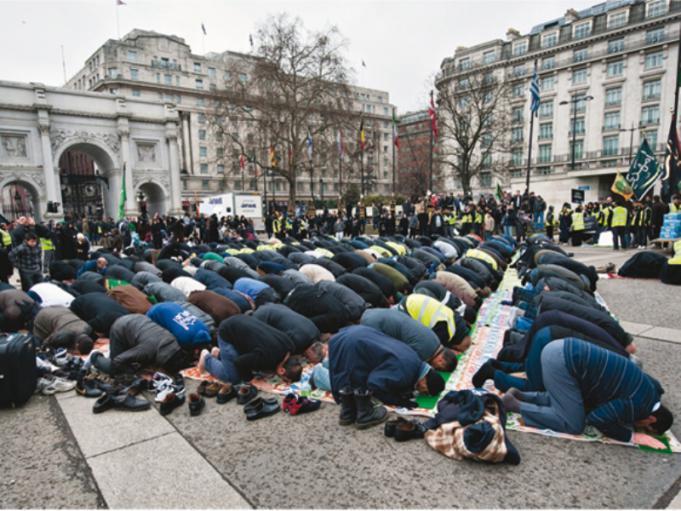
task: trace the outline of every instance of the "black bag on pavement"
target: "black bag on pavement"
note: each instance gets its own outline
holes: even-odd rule
[[[15,333],[0,336],[0,406],[20,406],[27,402],[36,389],[37,381],[37,375],[35,355],[35,345],[33,337],[28,334]]]

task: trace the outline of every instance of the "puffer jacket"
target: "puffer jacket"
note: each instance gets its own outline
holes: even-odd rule
[[[141,314],[130,314],[117,319],[112,326],[110,332],[112,366],[117,370],[128,367],[135,363],[145,367],[162,367],[182,349],[176,339],[169,331],[158,325],[146,316]]]

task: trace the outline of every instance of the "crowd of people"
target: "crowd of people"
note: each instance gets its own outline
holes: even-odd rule
[[[423,437],[434,448],[450,456],[518,464],[520,457],[504,433],[505,411],[520,413],[527,425],[580,434],[587,424],[618,440],[659,447],[659,442],[645,433],[663,434],[672,422],[671,412],[660,403],[661,385],[637,366],[633,340],[595,297],[597,271],[574,260],[547,234],[530,234],[554,221],[542,198],[517,194],[477,201],[435,196],[403,203],[401,215],[388,207],[372,218],[378,234],[368,235],[366,209],[353,207],[340,214],[285,215],[276,211],[264,222],[272,237],[256,239],[252,223],[242,218],[193,217],[123,220],[100,232],[99,245],[88,239],[92,224],[66,222],[52,227],[23,218],[1,228],[3,281],[0,285],[0,326],[4,332],[32,330],[38,351],[39,391],[50,393],[71,388],[64,379],[71,379],[81,395],[98,398],[92,410],[98,413],[110,408],[145,410],[150,404],[133,396],[143,388],[154,390],[163,414],[187,402],[191,415],[200,414],[209,396],[224,404],[235,396],[251,421],[279,411],[277,399],[263,398],[249,382],[256,375],[273,374],[282,382],[328,391],[340,406],[339,424],[364,429],[387,421],[389,406],[413,408],[419,395],[442,397],[434,418],[426,422],[401,418],[386,423],[385,434],[400,440]],[[521,311],[497,359],[486,362],[474,376],[471,389],[491,380],[503,395],[445,391],[444,373],[455,371],[459,355],[471,347],[471,330],[483,301],[496,291],[510,265],[516,267],[526,282],[514,289],[511,304]],[[187,393],[180,370],[196,365],[199,374],[209,373],[215,382],[202,382],[197,392]],[[290,413],[314,411],[320,403],[290,395],[281,405]],[[459,441],[455,427],[497,431],[474,445]],[[460,413],[478,400],[480,413],[462,424]],[[18,269],[23,291],[10,286],[11,264]],[[596,214],[610,208],[580,206],[571,214]],[[146,370],[157,370],[150,384],[134,378]],[[92,348],[99,339],[109,339],[108,354]],[[608,224],[617,229],[618,205],[613,205]],[[89,356],[83,365],[65,352]],[[525,370],[525,380],[512,375]]]

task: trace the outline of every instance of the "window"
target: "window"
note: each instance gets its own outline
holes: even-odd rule
[[[118,69],[114,67],[108,69],[108,74],[109,78],[114,78],[114,79],[118,77]]]
[[[248,80],[248,75],[244,73],[240,73],[239,76],[239,81],[243,83],[246,83]]]
[[[141,91],[138,89],[132,89],[132,96],[135,97],[140,97],[141,95]]]
[[[525,65],[518,65],[513,67],[513,69],[512,73],[514,77],[521,77],[525,75],[527,70],[526,69]]]
[[[585,61],[588,57],[588,52],[586,48],[584,48],[580,49],[574,50],[573,55],[573,61],[576,62],[580,62]]]
[[[664,27],[661,27],[646,31],[646,44],[653,44],[661,42],[664,40],[664,31],[665,31]]]
[[[523,161],[523,149],[521,148],[514,148],[511,153],[511,165],[514,166],[521,166]]]
[[[571,115],[575,108],[577,113],[581,113],[585,112],[586,108],[586,104],[587,102],[585,98],[587,96],[584,93],[576,94],[571,98],[575,101],[570,103],[570,111]]]
[[[465,57],[458,60],[458,66],[460,70],[465,70],[470,68],[471,66],[471,61],[469,57]]]
[[[511,118],[513,123],[522,123],[523,121],[523,112],[524,108],[522,107],[513,107],[512,110],[511,114]]]
[[[575,140],[574,147],[574,160],[578,160],[583,158],[583,150],[584,144],[583,140]],[[570,141],[570,157],[572,157],[572,148],[573,146],[572,141]]]
[[[613,39],[608,41],[608,45],[607,50],[608,53],[615,53],[620,52],[624,50],[624,38],[616,38],[618,39]]]
[[[667,12],[668,4],[667,0],[649,0],[646,4],[646,17],[653,17],[661,15]]]
[[[209,190],[210,188],[210,181],[208,180],[202,180],[202,190]]]
[[[555,87],[555,76],[547,76],[543,78],[542,77],[540,84],[540,89],[544,92],[553,91]]]
[[[543,35],[541,39],[541,48],[547,48],[555,46],[558,42],[558,33],[559,32],[556,31]]]
[[[199,149],[199,156],[203,158],[207,157],[207,147],[205,146],[200,146]]]
[[[131,80],[138,80],[139,78],[139,73],[138,69],[134,68],[130,68],[130,72]]]
[[[642,107],[641,114],[641,119],[640,124],[644,126],[647,125],[654,125],[659,124],[659,105],[653,105],[651,106],[646,106]]]
[[[181,76],[177,75],[175,77],[175,84],[176,86],[180,86],[180,77]]]
[[[201,163],[200,166],[200,173],[203,174],[207,174],[208,172],[208,164],[206,163]]]
[[[579,23],[574,25],[573,32],[573,39],[579,39],[587,37],[591,34],[591,20],[585,22]]]
[[[208,73],[209,79],[214,80],[216,79],[216,68],[212,67],[209,67],[208,69]]]
[[[193,67],[195,73],[200,73],[202,69],[201,67],[201,63],[197,62],[194,62]]]
[[[555,59],[554,55],[549,57],[545,57],[542,61],[542,65],[541,66],[542,70],[546,70],[553,69],[555,66]]]
[[[538,163],[551,163],[552,145],[550,144],[540,144],[539,146],[539,150]]]
[[[205,98],[201,97],[200,97],[196,99],[196,106],[202,107],[205,106]]]
[[[623,75],[623,71],[624,63],[622,59],[617,61],[612,61],[607,63],[607,69],[606,74],[608,78],[611,78]]]
[[[486,187],[488,188],[492,186],[492,174],[489,172],[485,172],[480,174],[480,186],[482,187]]]
[[[539,127],[539,139],[542,140],[549,140],[553,138],[553,134],[552,123],[548,122],[550,123],[541,123]]]
[[[620,129],[620,110],[614,111],[606,112],[604,116],[604,120],[603,129],[606,130]]]
[[[524,85],[522,84],[514,84],[512,88],[512,97],[516,98],[521,97],[524,95]]]
[[[491,167],[492,163],[492,154],[489,152],[487,152],[482,155],[481,162],[481,167],[486,169]]]
[[[584,135],[585,131],[585,121],[584,117],[577,117],[574,122],[575,136]],[[569,134],[572,135],[572,123],[570,123],[570,127]]]
[[[513,56],[519,56],[524,54],[527,53],[528,49],[528,40],[526,39],[522,39],[524,40],[515,41],[512,46],[512,52]]]
[[[628,20],[628,10],[622,10],[624,11],[615,12],[608,15],[607,22],[607,28],[612,29],[624,26]]]
[[[648,81],[643,83],[643,100],[646,101],[655,100],[659,100],[661,93],[661,83],[660,78],[656,80]]]
[[[615,87],[613,88],[606,89],[605,102],[606,106],[620,105],[622,97],[622,87]]]
[[[657,130],[648,130],[650,131],[646,131],[642,132],[642,137],[646,139],[650,147],[653,152],[656,150],[657,142]]]
[[[217,148],[216,149],[216,158],[221,159],[224,157],[224,149],[223,147],[219,147]]]
[[[199,140],[203,141],[206,140],[206,130],[204,129],[200,129],[199,131],[198,129],[198,134]]]
[[[172,85],[172,75],[169,74],[165,74],[164,77],[164,84],[168,85]]]
[[[521,127],[513,127],[511,130],[511,140],[513,143],[520,142],[523,140],[523,128]]]
[[[127,59],[131,61],[137,61],[137,51],[135,50],[128,50],[127,53]]]
[[[660,67],[663,65],[663,51],[655,51],[657,52],[647,53],[645,56],[644,70],[648,70]]]
[[[493,50],[488,50],[484,52],[483,51],[482,59],[482,63],[485,64],[489,64],[495,61],[496,54],[496,50],[492,49]]]
[[[198,117],[198,121],[200,124],[204,124],[206,121],[206,117],[204,113],[199,113]]]
[[[572,77],[572,85],[574,85],[586,83],[587,79],[587,69],[585,68],[579,68],[581,69],[577,69],[573,70]]]
[[[603,143],[602,156],[616,156],[619,151],[619,135],[609,136],[603,137]]]
[[[203,90],[203,80],[201,79],[196,79],[195,81],[195,85],[196,89],[201,90]]]
[[[539,106],[538,113],[539,117],[552,117],[553,115],[553,100],[548,100],[550,101],[545,101],[541,102]]]

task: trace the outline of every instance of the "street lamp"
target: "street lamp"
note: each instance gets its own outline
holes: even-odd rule
[[[632,128],[620,128],[619,132],[630,132],[629,156],[629,165],[630,167],[632,162],[633,156],[633,137],[634,131],[642,129],[640,127],[636,127],[632,124]],[[653,151],[654,153],[654,148]]]
[[[561,105],[566,105],[571,104],[573,109],[572,128],[571,166],[571,170],[575,170],[575,157],[576,135],[576,130],[577,108],[578,103],[582,101],[589,101],[594,99],[594,97],[590,95],[580,96],[582,95],[574,95],[569,101],[565,100],[558,103]]]

